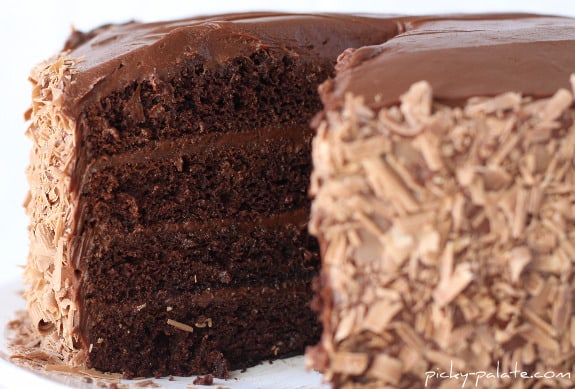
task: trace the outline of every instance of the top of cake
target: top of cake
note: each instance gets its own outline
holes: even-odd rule
[[[451,103],[462,102],[473,96],[491,96],[510,91],[536,97],[547,97],[552,95],[560,88],[570,88],[569,79],[575,68],[575,20],[569,18],[523,14],[476,15],[423,17],[405,20],[402,25],[404,32],[381,44],[348,51],[339,58],[337,82],[328,82],[322,87],[331,93],[324,93],[323,100],[328,109],[342,105],[347,92],[364,97],[366,103],[373,107],[378,108],[399,102],[399,98],[413,83],[423,80],[428,81],[433,89],[436,100]]]
[[[258,12],[199,17],[166,22],[146,23],[131,22],[119,25],[106,25],[87,33],[75,31],[64,48],[65,57],[73,59],[77,70],[72,83],[64,91],[64,105],[69,113],[77,113],[79,104],[88,95],[96,99],[112,90],[121,89],[134,80],[155,77],[170,77],[171,72],[186,58],[197,56],[208,66],[260,49],[303,54],[320,58],[339,58],[338,83],[327,82],[323,88],[337,88],[324,103],[328,106],[341,104],[346,92],[364,96],[368,102],[382,106],[397,102],[399,97],[413,83],[424,79],[431,83],[438,101],[462,101],[474,95],[495,95],[509,90],[538,97],[548,96],[560,87],[565,87],[575,63],[575,43],[572,39],[575,29],[575,22],[571,18],[525,14],[446,15],[408,17],[378,15],[310,14],[291,14]],[[366,29],[373,31],[372,40],[382,44],[370,46],[363,45]],[[340,40],[343,36],[350,50],[342,54]],[[372,81],[376,76],[378,85],[386,85],[383,95]],[[337,37],[331,33],[336,27],[338,31]]]

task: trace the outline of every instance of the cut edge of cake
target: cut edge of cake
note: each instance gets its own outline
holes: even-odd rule
[[[282,153],[273,154],[285,164],[284,174],[267,174],[281,179],[277,185],[287,189],[296,168],[298,183],[311,169],[309,151],[312,133],[306,120],[321,107],[315,87],[331,73],[337,56],[347,45],[382,41],[397,32],[394,19],[378,25],[376,18],[347,15],[297,15],[260,13],[215,16],[211,18],[147,24],[106,25],[86,34],[75,31],[61,53],[32,70],[32,106],[26,116],[31,122],[26,135],[34,142],[27,173],[30,189],[25,205],[29,220],[30,252],[24,276],[28,289],[25,294],[32,327],[39,336],[40,348],[56,355],[72,366],[122,372],[127,377],[211,372],[223,377],[229,372],[226,358],[214,345],[215,328],[220,324],[235,355],[242,342],[261,357],[245,355],[235,361],[237,369],[255,364],[254,359],[290,356],[318,338],[320,325],[306,303],[311,296],[310,284],[319,264],[316,240],[307,235],[307,216],[301,209],[310,207],[306,188],[298,186],[296,196],[288,190],[269,192],[278,206],[259,216],[238,207],[239,223],[226,223],[227,209],[217,224],[197,223],[198,214],[177,216],[152,226],[139,224],[141,204],[131,194],[120,199],[126,202],[115,205],[114,191],[121,177],[129,184],[130,171],[113,170],[120,164],[160,163],[163,154],[183,133],[191,153],[205,139],[209,140],[202,153],[213,156],[217,147],[241,149],[244,144],[259,145],[270,154],[275,143]],[[187,290],[185,294],[168,284],[165,301],[147,301],[135,290],[136,297],[108,308],[117,292],[85,280],[99,275],[114,240],[102,237],[110,226],[118,237],[127,232],[133,240],[123,248],[126,260],[115,274],[133,272],[133,246],[146,235],[142,231],[156,232],[163,226],[182,234],[208,235],[203,227],[231,231],[235,236],[247,235],[233,250],[277,230],[277,236],[289,237],[288,247],[265,247],[263,254],[291,255],[302,263],[282,271],[291,262],[279,263],[272,272],[278,276],[268,284],[251,276],[229,289],[241,308],[231,330],[214,317],[203,317],[209,303],[222,300],[209,289]],[[167,96],[166,102],[191,111],[198,106],[212,119],[215,106],[236,112],[260,97],[277,123],[244,114],[244,128],[227,123],[211,129],[197,118],[191,125],[173,113],[165,122],[156,116],[168,113],[162,98]],[[233,69],[246,70],[247,91],[258,90],[242,102],[230,89],[238,79]],[[279,110],[273,103],[278,95],[260,93],[279,84],[291,92],[290,107]],[[87,214],[85,206],[92,202],[119,213],[103,223]],[[191,167],[181,147],[171,153],[173,177]],[[213,96],[198,79],[206,75],[217,78],[222,96]],[[230,272],[197,281],[193,273],[187,283],[231,283]],[[176,94],[174,84],[191,82],[187,87],[194,95]],[[247,137],[243,134],[237,146],[226,133],[238,134],[247,130],[255,132]],[[125,340],[149,329],[152,335],[139,341]],[[303,41],[284,40],[297,27]],[[166,136],[153,131],[157,122],[166,124]],[[247,304],[259,298],[263,308],[248,309]],[[120,346],[110,334],[120,334],[127,346]],[[86,268],[89,255],[95,258],[95,270]],[[341,30],[341,41],[325,34]],[[142,352],[129,352],[130,344],[139,346]],[[117,43],[108,59],[106,46]],[[264,335],[246,339],[245,331]],[[170,197],[167,208],[178,202]],[[295,314],[293,320],[285,320],[286,314]],[[168,61],[165,49],[173,50]],[[293,169],[286,161],[297,161]],[[199,300],[184,302],[185,296]],[[83,299],[90,297],[90,309]],[[280,131],[270,131],[275,124]],[[110,110],[113,118],[105,116]]]

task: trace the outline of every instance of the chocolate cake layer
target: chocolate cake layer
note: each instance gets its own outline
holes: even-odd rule
[[[309,282],[295,282],[291,281],[274,285],[205,290],[199,293],[184,291],[169,293],[169,286],[151,299],[131,300],[112,303],[93,302],[90,298],[85,301],[86,311],[82,314],[85,347],[90,348],[91,366],[101,370],[123,371],[126,376],[137,376],[144,372],[148,375],[164,375],[166,370],[181,376],[210,373],[220,376],[227,376],[228,370],[248,367],[259,361],[302,353],[310,341],[309,333],[318,335],[320,327],[312,311],[300,309],[308,303],[311,290]],[[118,331],[122,332],[122,341],[118,341]]]
[[[277,215],[286,212],[309,207],[307,188],[310,172],[311,132],[296,126],[290,126],[282,129],[254,129],[247,133],[204,136],[167,142],[155,142],[153,147],[141,148],[138,152],[126,153],[94,160],[86,169],[79,192],[84,201],[80,209],[81,221],[92,224],[121,223],[127,230],[164,222],[204,221],[210,219],[253,218],[263,214]],[[84,228],[79,225],[79,233]]]
[[[213,68],[205,68],[205,58],[198,55],[185,59],[171,80],[163,80],[156,74],[140,83],[135,82],[86,107],[82,112],[78,123],[85,159],[90,160],[101,155],[137,150],[139,147],[153,145],[156,140],[172,140],[212,133],[237,133],[259,128],[270,127],[296,126],[307,127],[309,117],[321,108],[315,90],[316,86],[331,74],[332,60],[326,59],[315,61],[280,52],[261,49],[249,56],[233,58]]]
[[[85,273],[90,282],[85,284],[84,293],[86,299],[95,299],[109,302],[153,299],[160,290],[167,290],[174,294],[190,291],[243,286],[274,285],[291,280],[309,280],[316,274],[319,267],[319,258],[316,240],[308,236],[305,229],[307,209],[298,214],[274,218],[256,219],[254,223],[239,223],[231,220],[213,221],[191,226],[170,225],[121,234],[109,234],[111,227],[88,231],[83,235],[85,248],[77,271]],[[141,282],[125,289],[125,281],[137,276]],[[103,283],[115,293],[103,296],[100,287]],[[162,267],[157,266],[158,261],[164,263]]]

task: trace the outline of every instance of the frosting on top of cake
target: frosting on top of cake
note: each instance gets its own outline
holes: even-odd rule
[[[345,93],[364,96],[366,103],[376,108],[398,103],[400,97],[413,83],[424,80],[428,81],[433,88],[435,98],[440,101],[458,104],[473,96],[491,96],[511,91],[535,97],[550,97],[558,88],[570,88],[569,77],[575,68],[575,20],[568,18],[522,14],[493,14],[489,15],[461,15],[414,18],[402,21],[404,32],[379,45],[349,50],[339,58],[337,82],[331,81],[324,84],[323,102],[330,108],[343,105]]]

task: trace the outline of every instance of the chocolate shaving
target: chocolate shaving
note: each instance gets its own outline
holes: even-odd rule
[[[167,319],[167,324],[172,326],[183,331],[190,332],[191,334],[194,330],[192,326],[179,322],[175,320],[169,319]]]
[[[209,374],[208,374],[204,376],[199,376],[194,379],[193,384],[198,385],[212,385],[214,381],[214,379],[213,375]]]
[[[76,65],[82,59],[71,59],[64,56],[59,56],[37,66],[32,72],[30,79],[33,85],[33,99],[30,117],[31,122],[26,135],[34,142],[27,173],[30,190],[26,203],[26,211],[31,221],[29,229],[30,241],[30,251],[24,274],[25,281],[29,286],[25,294],[28,310],[43,346],[59,354],[73,367],[82,367],[86,359],[86,353],[74,348],[75,334],[78,321],[74,292],[76,278],[71,258],[71,240],[72,220],[75,212],[73,194],[71,188],[71,172],[76,159],[74,153],[75,146],[74,121],[63,112],[61,102],[64,86],[71,82],[77,72]]]

